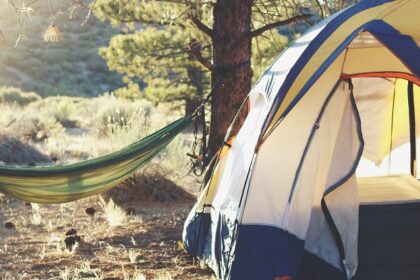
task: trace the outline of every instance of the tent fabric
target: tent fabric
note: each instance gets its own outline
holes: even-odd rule
[[[418,33],[420,2],[413,0],[365,0],[330,17],[311,28],[282,53],[264,73],[250,92],[251,110],[231,147],[224,147],[209,184],[201,195],[197,204],[190,214],[184,225],[184,243],[199,239],[198,257],[206,262],[220,279],[274,279],[288,276],[294,279],[326,279],[338,273],[344,279],[350,279],[356,275],[360,261],[359,247],[360,203],[358,179],[360,175],[388,175],[398,173],[410,174],[412,162],[418,163],[413,147],[420,137],[420,122],[419,77],[420,37]],[[311,278],[311,273],[300,270],[318,267],[308,259],[327,265],[317,278]],[[198,236],[189,236],[188,229],[201,228],[197,223],[204,222],[208,228]],[[409,102],[408,81],[416,84]],[[398,164],[399,159],[404,159],[404,165]],[[362,263],[366,271],[372,268]]]
[[[410,125],[408,107],[408,81],[402,79],[386,78],[370,78],[366,79],[357,78],[353,79],[356,102],[362,119],[367,119],[362,124],[363,133],[366,143],[362,159],[357,171],[358,176],[380,176],[391,174],[410,173]],[[420,124],[420,87],[414,84],[415,123]],[[418,139],[420,136],[420,127],[416,125],[416,133]],[[418,157],[420,155],[418,149],[417,150]]]
[[[360,205],[377,205],[410,203],[415,202],[420,202],[420,183],[413,176],[406,174],[400,174],[396,175],[381,176],[358,178],[357,182],[359,187],[360,201]]]
[[[191,123],[191,118],[183,118],[172,123],[158,131],[142,139],[119,151],[97,158],[77,163],[67,165],[42,167],[24,167],[0,166],[0,192],[4,193],[23,200],[31,202],[47,204],[68,202],[94,195],[101,193],[113,187],[130,176],[139,168],[148,162],[163,149],[185,128]]]
[[[386,0],[378,1],[364,1],[345,10],[334,18],[329,23],[322,22],[323,26],[322,30],[295,63],[290,71],[291,73],[286,79],[279,90],[277,96],[267,120],[263,133],[267,133],[284,114],[291,110],[291,109],[308,89],[319,77],[332,62],[347,46],[358,34],[362,30],[370,31],[371,29],[377,34],[381,34],[381,38],[386,38],[387,43],[391,43],[390,49],[397,44],[401,40],[410,47],[402,49],[410,53],[401,58],[408,65],[412,64],[416,65],[416,56],[420,39],[420,35],[414,26],[418,26],[419,22],[417,15],[420,6],[420,2],[411,0],[402,0],[398,1]],[[420,76],[419,68],[415,66],[411,69],[413,75]],[[409,57],[414,59],[410,61],[405,61]],[[411,39],[406,39],[408,35]]]

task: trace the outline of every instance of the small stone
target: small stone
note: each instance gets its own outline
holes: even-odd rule
[[[9,221],[5,223],[5,228],[8,229],[15,229],[15,225],[11,222]]]
[[[86,214],[92,217],[93,217],[96,211],[93,207],[88,207],[90,208],[86,208],[86,211],[85,209]]]
[[[68,236],[76,235],[77,234],[77,230],[73,228],[71,228],[71,229],[67,231],[65,235]]]
[[[66,248],[70,251],[74,248],[73,247],[76,243],[80,243],[81,239],[80,236],[74,235],[69,235],[71,236],[67,236],[64,240],[65,244],[66,244]]]

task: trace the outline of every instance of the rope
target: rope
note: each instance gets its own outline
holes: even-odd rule
[[[220,81],[215,84],[212,89],[209,93],[196,108],[191,115],[193,121],[194,127],[194,140],[191,151],[192,152],[186,154],[191,157],[192,165],[191,171],[197,176],[201,176],[204,172],[209,162],[208,163],[207,131],[206,127],[205,110],[205,105],[210,101],[212,97],[215,93],[223,84],[226,79],[229,72],[237,69],[250,63],[250,59],[246,60],[236,64],[227,65],[221,64],[212,66],[222,74]],[[199,131],[198,127],[201,122],[201,128],[202,136],[200,140],[198,136]],[[197,147],[200,147],[198,153],[197,152]],[[237,117],[235,115],[235,120]],[[242,103],[241,109],[243,105]]]

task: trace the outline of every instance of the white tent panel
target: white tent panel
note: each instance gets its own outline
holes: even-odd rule
[[[378,164],[379,164],[385,156],[389,153],[391,142],[390,136],[391,136],[392,121],[394,109],[394,79],[390,80],[379,78],[358,78],[353,80],[354,90],[353,90],[357,106],[362,120],[363,120],[362,125],[363,136],[365,140],[365,144],[363,157],[364,157]]]
[[[319,34],[327,23],[340,13],[337,13],[326,21],[311,28],[307,33],[292,44],[275,61],[263,75],[254,87],[250,95],[251,104],[252,108],[240,130],[231,148],[228,153],[223,171],[216,187],[218,190],[213,202],[213,207],[217,210],[225,209],[224,215],[233,215],[237,212],[237,208],[254,154],[254,150],[263,124],[267,114],[271,107],[273,98],[278,92],[285,78],[297,59],[304,51],[312,40]],[[254,98],[261,93],[265,94],[265,98]],[[333,78],[338,79],[334,75]]]
[[[353,174],[361,146],[358,131],[359,127],[356,110],[351,103],[348,85],[344,81],[337,90],[327,109],[321,122],[320,127],[312,144],[300,176],[302,178],[311,177],[305,180],[298,186],[302,190],[301,197],[296,197],[295,208],[302,208],[298,200],[305,195],[307,189],[315,188],[312,204],[311,220],[306,238],[305,248],[310,252],[320,257],[340,269],[340,260],[335,240],[321,210],[321,200],[326,190],[332,187],[338,187],[327,195],[325,199],[329,210],[342,239],[346,255],[346,268],[349,276],[353,275],[357,267],[357,244],[358,222],[358,196],[357,183],[354,175],[349,178],[345,177]],[[299,216],[292,221],[296,223]],[[314,171],[316,165],[320,166]]]
[[[259,152],[251,184],[243,221],[246,224],[268,224],[282,228],[302,239],[306,239],[305,248],[309,251],[321,257],[338,268],[340,260],[335,242],[326,222],[320,206],[322,196],[327,189],[352,172],[361,145],[358,137],[356,117],[350,99],[349,88],[346,82],[340,83],[326,106],[321,120],[309,147],[295,185],[293,183],[311,131],[322,106],[331,92],[333,85],[323,89],[328,83],[322,83],[323,79],[333,80],[328,71],[277,128],[264,144]],[[337,227],[344,239],[346,248],[353,248],[347,257],[347,268],[349,275],[353,274],[357,266],[357,236],[358,195],[356,182],[354,178],[344,182],[340,188],[329,195],[335,198],[327,202],[334,218],[345,223],[339,223]],[[328,70],[339,74],[334,66]],[[336,61],[338,68],[343,57]],[[310,98],[315,96],[317,100]],[[299,130],[293,129],[299,126]]]
[[[407,95],[406,86],[402,88],[395,85],[400,82],[394,79],[374,78],[358,78],[353,80],[355,98],[362,120],[362,128],[365,145],[363,157],[358,167],[357,172],[357,176],[379,176],[393,174],[410,173],[410,146],[408,102]],[[415,118],[419,118],[418,114]]]
[[[242,222],[248,224],[264,224],[276,226],[284,229],[283,220],[285,208],[293,182],[301,157],[318,114],[323,103],[339,78],[344,57],[343,53],[335,61],[289,114],[278,126],[263,144],[259,150],[249,189],[249,193]],[[302,224],[303,226],[296,225],[292,232],[302,239],[306,234],[306,226]]]
[[[214,197],[213,206],[217,211],[223,211],[225,215],[234,220],[238,212],[237,210],[240,202],[240,199],[247,176],[253,157],[256,143],[259,137],[259,132],[261,128],[263,119],[264,119],[267,105],[264,97],[253,98],[253,105],[241,129],[235,139],[231,148],[224,159],[224,168],[219,176],[216,188],[217,192]]]

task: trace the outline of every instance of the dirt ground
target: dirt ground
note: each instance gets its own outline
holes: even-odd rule
[[[44,205],[30,204],[5,196],[0,196],[0,279],[134,279],[138,280],[151,279],[195,279],[200,280],[214,279],[210,270],[185,253],[180,243],[183,223],[193,203],[192,199],[183,197],[171,202],[138,201],[128,190],[123,188],[118,192],[105,196],[105,201],[99,196],[60,205]],[[70,237],[80,239],[74,246],[69,238],[65,244],[66,233],[73,229],[77,231]],[[86,208],[93,208],[95,212],[92,217],[86,213]],[[116,205],[107,202],[107,198],[115,196]],[[121,193],[131,196],[130,199],[121,199]],[[128,212],[133,215],[126,215],[128,207]]]

